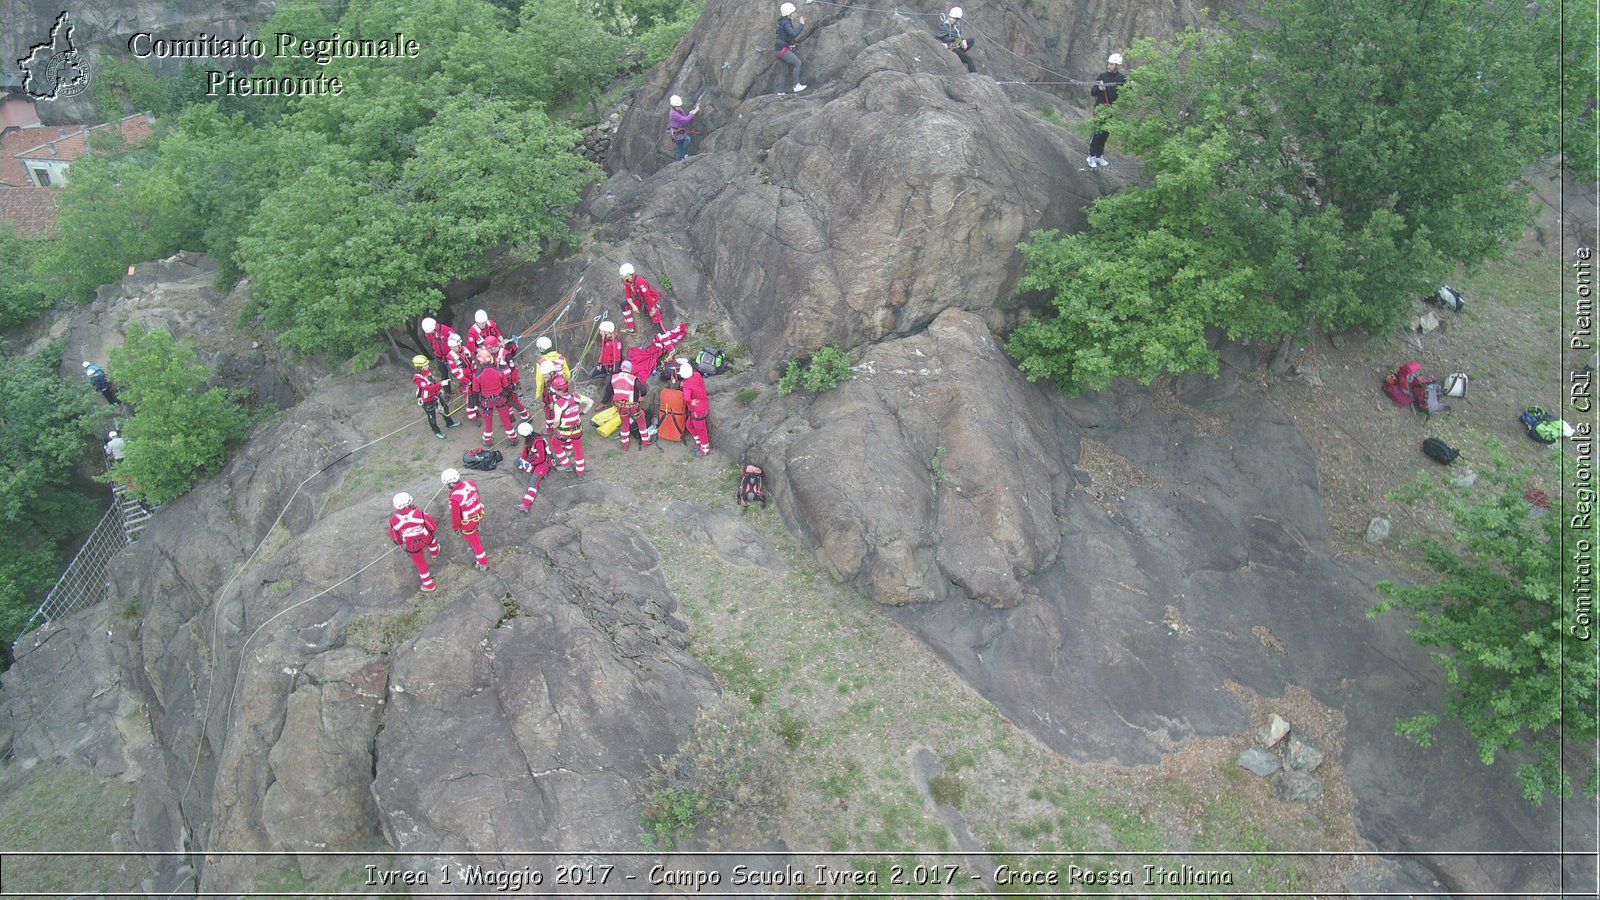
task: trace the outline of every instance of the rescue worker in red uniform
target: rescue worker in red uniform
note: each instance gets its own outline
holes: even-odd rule
[[[451,398],[450,372],[447,361],[449,353],[449,338],[457,333],[448,325],[439,323],[431,317],[424,317],[420,323],[433,362],[438,365],[438,373],[443,385],[443,397],[447,408]]]
[[[639,437],[641,450],[649,446],[651,440],[645,430],[645,422],[641,400],[646,390],[645,383],[634,374],[631,361],[620,362],[620,369],[611,379],[613,401],[620,418],[619,431],[622,449],[626,452],[630,444],[630,430],[636,431]]]
[[[573,465],[577,477],[583,477],[585,473],[585,459],[582,446],[582,418],[593,404],[593,400],[572,391],[566,378],[556,374],[550,383],[552,397],[550,406],[556,422],[553,446],[559,468],[565,469],[569,465]],[[573,461],[569,464],[569,453]]]
[[[621,338],[615,334],[615,324],[609,320],[604,320],[599,324],[600,346],[598,366],[600,371],[608,375],[613,375],[620,371],[620,365],[624,357],[624,348]]]
[[[395,512],[391,517],[389,525],[390,541],[400,546],[410,555],[420,577],[422,592],[432,592],[436,590],[436,585],[429,571],[425,551],[436,560],[441,550],[436,538],[437,521],[414,505],[412,496],[404,491],[394,495],[392,502]]]
[[[462,391],[466,398],[466,419],[475,421],[478,416],[478,397],[473,387],[476,368],[471,354],[467,351],[459,334],[452,334],[448,340],[449,350],[446,360],[450,373],[461,386]]]
[[[515,360],[518,349],[518,342],[515,336],[502,344],[498,338],[490,336],[486,339],[485,348],[490,351],[506,382],[506,389],[510,407],[515,409],[524,422],[530,418],[528,411],[520,398],[520,372]]]
[[[666,333],[663,323],[664,315],[661,306],[661,295],[643,276],[636,275],[632,264],[624,263],[619,268],[619,273],[622,277],[625,297],[622,306],[625,329],[631,333],[635,332],[635,313],[646,312],[660,333]]]
[[[478,309],[474,315],[474,324],[469,327],[465,341],[468,349],[474,353],[485,345],[488,337],[499,339],[503,338],[503,334],[496,323],[490,319],[485,309]]]
[[[485,511],[477,486],[473,481],[462,479],[459,472],[452,467],[441,472],[441,481],[450,492],[450,506],[453,530],[462,534],[475,556],[475,567],[479,570],[486,570],[491,567],[478,533]]]
[[[498,412],[505,435],[509,443],[515,445],[518,439],[513,427],[510,409],[509,385],[504,374],[486,348],[478,350],[477,370],[473,380],[473,389],[483,406],[483,440],[486,447],[493,445],[494,418]]]
[[[711,449],[708,423],[709,409],[709,399],[702,375],[694,370],[687,361],[680,363],[678,373],[682,380],[682,388],[687,416],[687,430],[696,443],[698,457],[708,455]]]
[[[533,502],[537,497],[540,484],[553,466],[545,437],[535,433],[532,423],[524,422],[517,426],[518,433],[524,438],[523,450],[516,464],[520,470],[531,474],[529,486],[521,502],[520,508],[522,512],[529,512]]]
[[[413,381],[417,389],[417,404],[423,408],[435,436],[441,440],[445,437],[438,425],[436,413],[439,406],[441,393],[447,384],[435,377],[428,356],[418,355],[412,359],[415,370]],[[447,405],[443,411],[444,420],[447,428],[456,428],[460,423],[451,420]]]

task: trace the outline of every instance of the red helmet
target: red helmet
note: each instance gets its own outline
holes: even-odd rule
[[[569,386],[567,379],[562,375],[558,373],[550,377],[549,384],[550,388],[555,391],[562,392],[568,390]]]
[[[499,336],[491,335],[486,336],[485,341],[486,346],[493,348],[497,346],[500,342]]]

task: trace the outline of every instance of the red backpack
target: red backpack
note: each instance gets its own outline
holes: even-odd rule
[[[1413,393],[1413,381],[1422,369],[1421,363],[1416,361],[1409,361],[1401,365],[1393,375],[1387,377],[1382,388],[1386,395],[1396,404],[1402,406],[1411,406],[1416,402]]]

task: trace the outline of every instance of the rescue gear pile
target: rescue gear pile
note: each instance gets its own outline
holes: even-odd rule
[[[714,375],[721,374],[727,371],[729,367],[722,352],[714,348],[703,348],[693,361],[693,369],[704,375]]]
[[[736,493],[736,499],[742,507],[758,501],[765,508],[767,501],[764,485],[764,471],[761,467],[748,463],[743,466],[741,482]]]
[[[1393,375],[1387,377],[1382,389],[1393,402],[1401,406],[1409,406],[1413,404],[1412,387],[1412,381],[1420,373],[1422,366],[1420,362],[1410,361],[1401,365]]]
[[[1438,288],[1435,293],[1425,299],[1429,304],[1456,312],[1462,311],[1465,304],[1465,298],[1463,294],[1448,285],[1444,285]]]
[[[1555,444],[1564,433],[1563,423],[1539,406],[1529,406],[1519,417],[1530,439],[1542,444]]]
[[[484,471],[493,471],[503,460],[503,455],[498,451],[485,448],[474,448],[463,453],[463,465],[468,468]]]

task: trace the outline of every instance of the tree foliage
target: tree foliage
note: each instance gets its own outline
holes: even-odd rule
[[[94,521],[95,503],[72,488],[73,460],[96,434],[93,395],[80,382],[69,382],[57,376],[61,350],[59,342],[29,357],[4,357],[0,370],[0,430],[0,526],[10,545],[0,557],[0,647],[8,648],[25,628],[43,594],[56,577],[68,538]]]
[[[1419,484],[1398,499],[1434,498],[1447,512],[1454,531],[1447,539],[1429,538],[1420,542],[1424,560],[1440,577],[1436,583],[1405,585],[1387,582],[1377,585],[1385,599],[1368,612],[1370,618],[1395,609],[1411,610],[1417,622],[1410,635],[1444,668],[1449,687],[1445,713],[1460,722],[1477,742],[1481,759],[1487,766],[1506,753],[1525,757],[1516,770],[1526,799],[1538,804],[1546,794],[1570,794],[1572,779],[1563,764],[1562,738],[1591,746],[1597,734],[1596,685],[1600,675],[1591,635],[1592,591],[1586,604],[1569,586],[1579,564],[1592,568],[1597,531],[1590,515],[1564,521],[1558,510],[1538,518],[1519,481],[1500,471],[1470,490]],[[1436,712],[1425,712],[1397,724],[1397,732],[1429,746],[1441,716]],[[1575,496],[1584,496],[1574,468],[1568,465],[1565,477]],[[1595,772],[1591,757],[1586,775],[1588,791],[1593,795]]]
[[[1135,65],[1107,126],[1126,151],[1142,157],[1150,183],[1100,199],[1089,211],[1090,230],[1075,235],[1039,234],[1023,247],[1029,270],[1019,288],[1048,292],[1053,314],[1023,324],[1009,348],[1029,377],[1053,379],[1064,387],[1103,386],[1119,375],[1149,379],[1159,371],[1214,370],[1217,359],[1204,340],[1208,326],[1234,337],[1273,339],[1309,328],[1387,328],[1446,267],[1479,262],[1508,246],[1528,222],[1527,188],[1517,178],[1539,153],[1551,148],[1555,131],[1553,15],[1532,15],[1510,0],[1442,0],[1418,5],[1388,0],[1262,0],[1260,29],[1191,30],[1166,43],[1143,41],[1134,48]]]
[[[49,304],[32,273],[35,258],[49,246],[43,241],[26,239],[18,236],[10,222],[0,221],[0,328],[30,320]]]
[[[113,474],[134,492],[155,504],[165,503],[187,492],[196,481],[224,462],[226,442],[244,436],[250,425],[250,414],[240,405],[237,392],[219,387],[204,388],[213,375],[207,367],[196,363],[194,350],[176,341],[163,325],[147,330],[135,322],[129,326],[125,345],[110,352],[110,367],[118,384],[120,397],[137,411],[122,429],[126,457]]]

